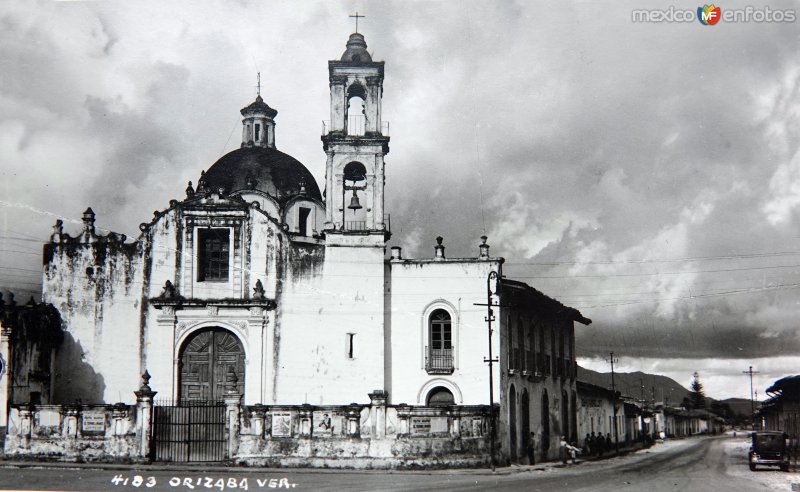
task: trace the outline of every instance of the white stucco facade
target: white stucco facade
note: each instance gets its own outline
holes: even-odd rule
[[[323,193],[305,166],[274,148],[276,112],[260,96],[243,110],[242,147],[220,158],[185,189],[185,197],[156,212],[133,242],[118,234],[98,235],[92,210],[85,211],[83,230],[68,232],[59,220],[45,249],[43,300],[59,309],[68,337],[56,356],[55,401],[134,404],[133,394],[146,370],[157,399],[220,399],[226,391],[241,392],[244,405],[342,405],[370,402],[369,392],[386,391],[389,404],[428,405],[488,405],[490,378],[485,360],[493,349],[493,403],[502,405],[497,433],[507,441],[505,453],[516,460],[526,456],[529,431],[545,457],[555,446],[559,432],[575,433],[575,421],[574,321],[589,324],[580,314],[518,281],[505,290],[487,280],[493,271],[502,278],[503,258],[490,256],[487,243],[475,241],[473,258],[447,258],[441,237],[428,258],[405,259],[397,247],[388,258],[386,249],[391,233],[384,208],[385,162],[389,141],[381,121],[384,63],[372,61],[361,34],[352,34],[342,59],[330,62],[331,119],[322,138],[326,169]],[[487,301],[493,302],[494,332],[487,330]],[[352,100],[364,105],[361,114],[349,114]]]

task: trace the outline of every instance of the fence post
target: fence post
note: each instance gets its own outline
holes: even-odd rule
[[[347,409],[346,414],[348,423],[347,432],[348,437],[360,437],[360,420],[361,408],[358,404],[352,403]]]
[[[148,459],[151,458],[152,417],[153,411],[153,399],[157,392],[153,391],[149,385],[150,375],[146,369],[142,377],[142,384],[138,391],[133,392],[137,398],[137,405],[136,409],[137,413],[137,432],[140,438],[140,457]]]
[[[399,422],[399,427],[397,435],[399,437],[405,437],[409,436],[410,432],[410,427],[411,407],[404,403],[400,403],[402,404],[397,405],[397,414]]]
[[[303,404],[299,411],[300,431],[300,438],[312,438],[312,430],[313,408],[310,404]]]
[[[80,405],[64,405],[62,408],[63,417],[62,428],[62,436],[66,439],[76,439],[79,435],[79,423]]]
[[[376,390],[372,393],[368,393],[371,401],[370,413],[372,429],[371,436],[374,438],[381,439],[385,437],[386,425],[386,403],[389,395],[383,390]]]
[[[266,407],[261,404],[257,404],[251,407],[250,406],[251,433],[260,438],[264,438],[265,426],[265,419]]]
[[[30,443],[32,431],[32,409],[29,407],[20,407],[18,411],[20,425],[18,434],[21,439],[21,448],[26,449],[30,448]]]
[[[228,439],[228,444],[226,456],[229,459],[233,459],[238,449],[240,425],[240,418],[242,394],[238,392],[238,378],[234,371],[230,370],[228,374],[228,388],[225,394],[224,399],[226,407]]]

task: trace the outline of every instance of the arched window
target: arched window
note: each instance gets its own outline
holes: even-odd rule
[[[426,406],[443,406],[454,405],[455,402],[453,393],[448,389],[441,386],[437,386],[430,391],[427,396],[426,401]]]
[[[454,368],[453,357],[452,334],[452,320],[449,312],[443,309],[436,309],[430,315],[428,321],[428,347],[426,357],[426,369],[429,374],[452,374]]]
[[[508,369],[511,370],[516,369],[515,365],[514,346],[514,333],[511,316],[509,315],[506,319],[506,327],[508,351],[507,353],[508,363]]]

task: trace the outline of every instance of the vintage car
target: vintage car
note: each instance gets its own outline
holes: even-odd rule
[[[789,471],[789,458],[787,446],[787,437],[785,433],[774,431],[756,431],[751,434],[752,441],[749,453],[749,467],[751,471],[755,471],[757,465],[779,466],[782,471]]]

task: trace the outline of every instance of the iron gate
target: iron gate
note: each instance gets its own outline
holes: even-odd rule
[[[225,406],[224,402],[182,401],[177,404],[156,403],[154,407],[153,422],[153,446],[154,460],[159,461],[186,462],[207,462],[220,461],[224,459],[226,439],[225,418]]]

